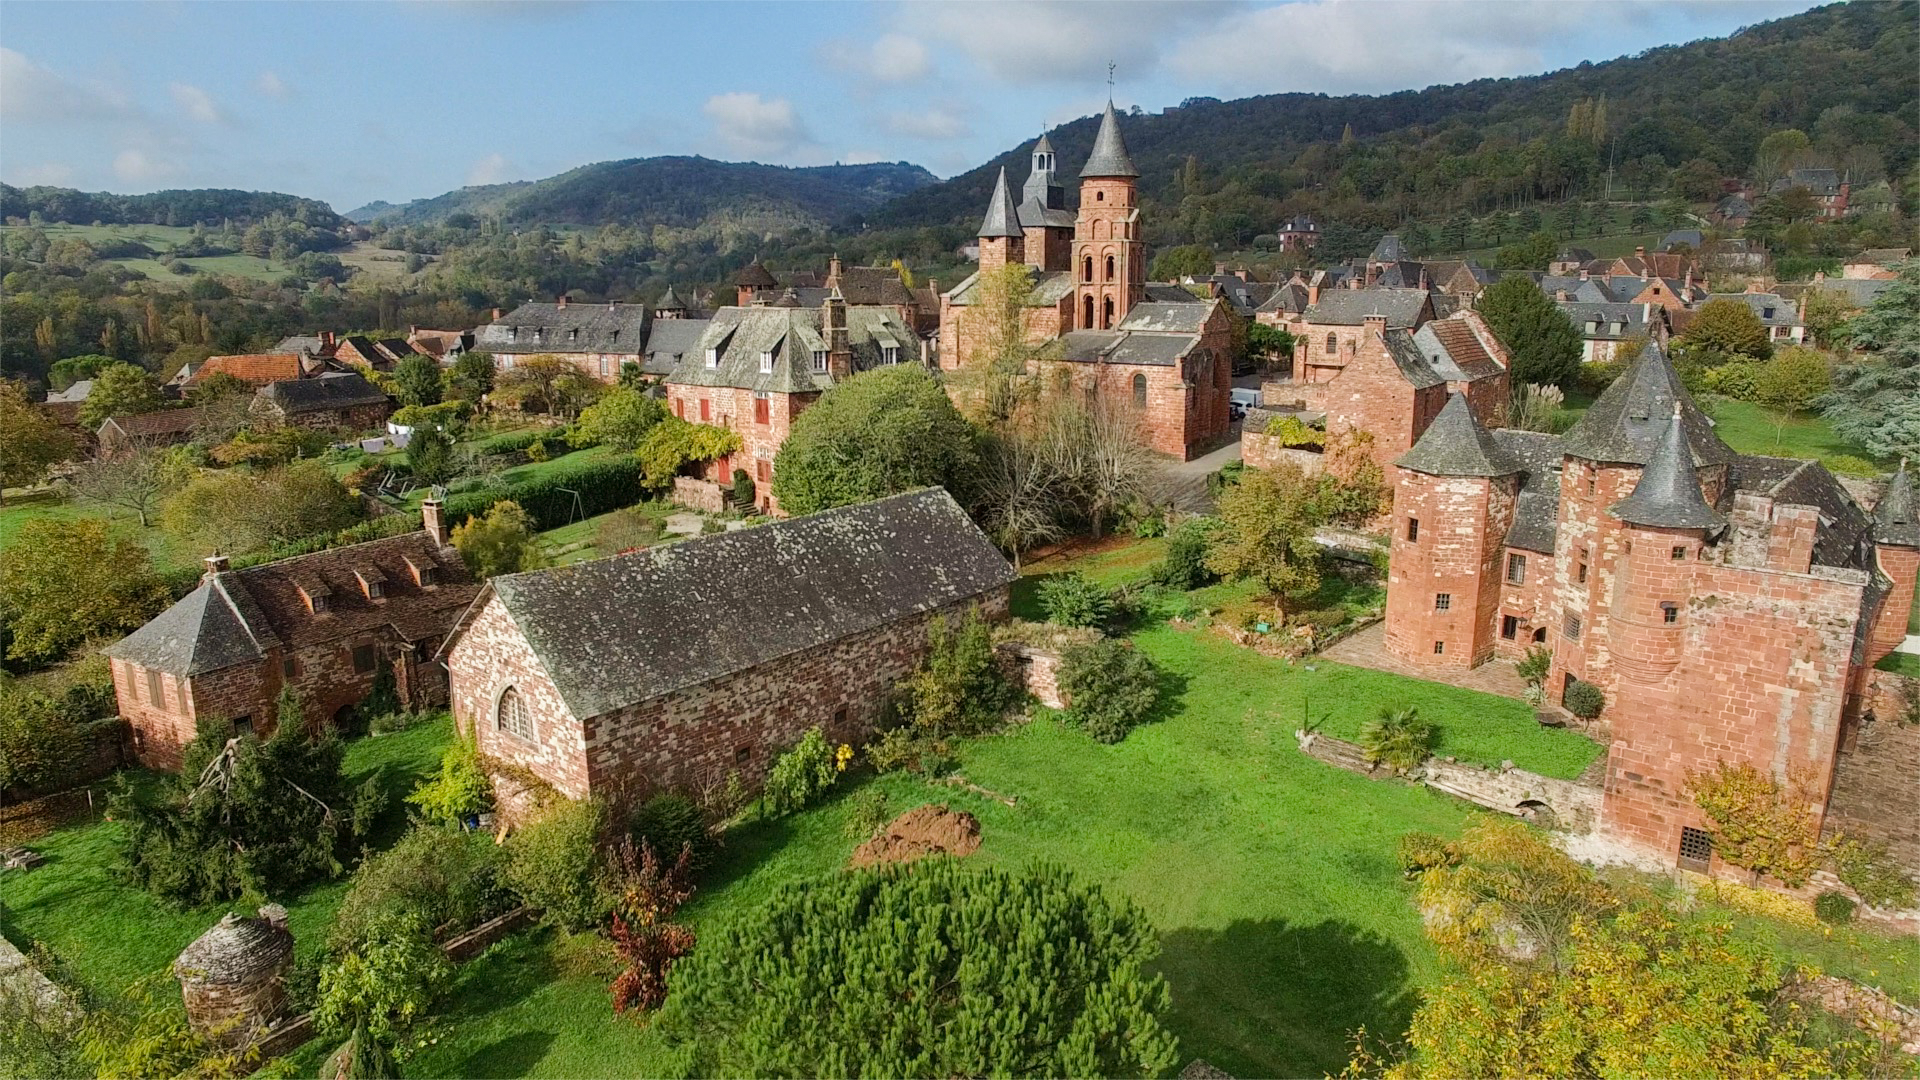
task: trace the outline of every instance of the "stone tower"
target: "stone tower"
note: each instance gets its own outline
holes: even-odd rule
[[[1475,418],[1463,394],[1455,393],[1411,450],[1397,461],[1385,633],[1386,650],[1411,664],[1466,669],[1493,657],[1501,593],[1501,564],[1521,485],[1523,463],[1499,446]]]
[[[1138,174],[1126,150],[1115,109],[1110,101],[1104,113],[1091,155],[1082,170],[1081,201],[1075,225],[1072,260],[1076,283],[1075,324],[1078,329],[1108,329],[1118,325],[1144,296],[1146,270],[1137,199]]]
[[[1031,172],[1023,188],[1018,217],[1025,232],[1026,260],[1030,265],[1047,272],[1069,270],[1072,253],[1072,241],[1075,216],[1065,208],[1064,188],[1056,175],[1056,155],[1050,140],[1043,134],[1033,147]]]
[[[1916,583],[1920,578],[1920,505],[1916,501],[1913,482],[1904,459],[1875,508],[1873,531],[1878,568],[1893,584],[1873,623],[1866,665],[1871,666],[1892,652],[1903,641],[1914,602]]]
[[[978,235],[979,245],[979,271],[983,274],[1010,264],[1025,263],[1025,234],[1021,226],[1017,207],[1010,194],[1004,166],[1000,172]]]

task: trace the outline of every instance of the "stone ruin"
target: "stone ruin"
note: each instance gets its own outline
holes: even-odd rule
[[[173,965],[173,973],[180,982],[188,1020],[196,1032],[224,1046],[244,1046],[287,1012],[286,980],[293,963],[294,944],[285,909],[275,903],[261,907],[257,919],[229,913],[182,952]]]

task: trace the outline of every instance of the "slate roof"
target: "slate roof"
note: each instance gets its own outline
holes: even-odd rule
[[[257,392],[258,398],[277,406],[285,413],[296,414],[323,410],[348,408],[388,403],[387,395],[358,373],[339,373],[312,379],[280,380],[268,384]]]
[[[813,353],[829,348],[821,330],[823,313],[819,308],[777,307],[723,307],[716,312],[692,350],[686,353],[667,381],[684,385],[733,387],[773,393],[806,393],[826,390],[834,383],[831,374],[814,370]],[[898,311],[889,306],[859,307],[850,305],[845,309],[855,372],[883,365],[883,348],[897,348],[896,361],[918,361],[918,337],[900,321]],[[707,350],[719,348],[718,366],[707,366]],[[762,370],[762,355],[773,353],[772,372]]]
[[[1732,469],[1735,490],[1753,492],[1768,496],[1781,504],[1810,506],[1820,511],[1812,561],[1817,565],[1866,569],[1872,565],[1867,555],[1867,543],[1872,537],[1873,521],[1832,474],[1818,461],[1742,455]]]
[[[1851,279],[1830,277],[1825,280],[1807,285],[1799,294],[1803,300],[1807,291],[1813,289],[1821,289],[1836,293],[1846,298],[1848,303],[1858,308],[1868,308],[1881,293],[1895,284],[1895,279]]]
[[[848,266],[843,268],[834,283],[840,289],[843,299],[850,305],[864,306],[888,304],[909,307],[918,307],[919,301],[900,279],[899,272],[889,266]]]
[[[1563,459],[1560,437],[1551,434],[1500,428],[1492,433],[1496,445],[1520,462],[1523,470],[1523,484],[1515,505],[1514,517],[1504,542],[1506,546],[1547,554],[1554,552],[1560,493],[1560,471]]]
[[[275,345],[272,351],[276,353],[303,353],[318,356],[325,350],[325,344],[319,335],[292,335],[283,338]]]
[[[1800,325],[1798,304],[1775,293],[1765,292],[1744,292],[1740,293],[1710,294],[1709,301],[1731,299],[1745,304],[1762,323],[1770,328],[1777,327],[1790,327]]]
[[[217,373],[228,374],[257,386],[284,379],[299,379],[303,373],[301,357],[297,352],[227,355],[211,357],[195,371],[188,381],[189,385],[196,384]]]
[[[1441,385],[1449,380],[1438,371],[1428,355],[1422,351],[1413,334],[1406,330],[1389,328],[1384,335],[1383,342],[1403,378],[1416,389],[1421,389]]]
[[[1411,259],[1397,233],[1387,232],[1379,239],[1369,256],[1369,262],[1397,262]]]
[[[1183,285],[1166,283],[1146,282],[1143,289],[1145,301],[1172,304],[1204,304],[1210,302],[1200,298]]]
[[[1140,176],[1130,159],[1120,131],[1118,117],[1110,100],[1106,107],[1090,156],[1080,174],[1082,178],[1108,177],[1113,178],[1129,178]]]
[[[739,531],[719,533],[562,568],[496,577],[489,586],[547,672],[572,716],[585,720],[987,594],[1014,581],[1013,569],[945,491],[936,487]]]
[[[110,426],[117,429],[126,436],[135,438],[177,434],[189,431],[200,422],[204,409],[197,407],[166,409],[130,416],[114,416],[103,422],[101,429],[102,433]]]
[[[981,239],[998,238],[1024,238],[1024,233],[1017,205],[1012,198],[1007,180],[1006,168],[1002,166],[1000,170],[981,225],[977,234]]]
[[[1270,297],[1257,308],[1257,313],[1299,314],[1307,309],[1308,287],[1295,282],[1287,282],[1278,286]]]
[[[1623,522],[1649,527],[1718,529],[1727,520],[1706,502],[1688,442],[1683,418],[1684,406],[1676,400],[1661,434],[1630,495],[1609,508],[1609,514]]]
[[[1199,344],[1199,336],[1195,334],[1140,332],[1122,330],[1078,330],[1063,334],[1061,360],[1077,363],[1104,363],[1146,366],[1172,366]]]
[[[1827,197],[1837,196],[1842,179],[1836,169],[1829,168],[1797,168],[1790,171],[1789,175],[1776,180],[1770,187],[1771,192],[1780,192],[1795,187],[1806,187],[1814,196]]]
[[[1737,194],[1729,194],[1721,199],[1716,205],[1714,212],[1722,218],[1733,219],[1742,219],[1750,217],[1752,212],[1752,205],[1746,198]]]
[[[1851,265],[1871,265],[1890,267],[1911,257],[1911,248],[1881,248],[1879,249],[1868,249],[1844,261]]]
[[[1374,314],[1385,315],[1388,328],[1411,328],[1419,322],[1422,314],[1429,306],[1428,292],[1418,289],[1384,288],[1360,289],[1322,289],[1317,303],[1309,307],[1303,315],[1305,323],[1327,325],[1361,325],[1368,316]]]
[[[671,282],[666,291],[655,305],[655,311],[684,311],[687,306],[678,296]]]
[[[711,324],[708,319],[657,319],[652,322],[646,341],[643,371],[651,375],[668,375],[686,357],[694,354],[699,341]]]
[[[1704,234],[1699,230],[1695,229],[1670,231],[1663,239],[1661,245],[1661,251],[1669,251],[1678,244],[1684,244],[1697,251],[1704,242]]]
[[[1214,301],[1201,301],[1196,298],[1190,302],[1170,302],[1148,301],[1132,307],[1116,329],[1171,333],[1197,334],[1202,330],[1214,310]]]
[[[261,659],[273,646],[295,647],[356,636],[390,626],[407,642],[436,638],[450,628],[478,591],[455,549],[434,544],[427,532],[417,531],[212,575],[180,601],[106,650],[107,655],[175,675],[191,676]],[[355,571],[377,572],[384,581],[385,599],[367,599]],[[310,611],[299,589],[324,590],[330,610],[319,615]],[[438,585],[416,586],[410,564],[432,568]]]
[[[1071,271],[1042,271],[1028,265],[1026,269],[1033,286],[1027,307],[1053,307],[1074,291],[1075,285]],[[966,306],[972,304],[974,291],[978,284],[979,276],[977,271],[963,280],[946,294],[953,305]]]
[[[1454,393],[1420,438],[1396,463],[1400,467],[1438,476],[1471,477],[1494,477],[1514,474],[1522,470],[1521,462],[1496,443],[1491,434],[1479,424],[1463,394]]]
[[[1683,424],[1695,465],[1731,464],[1737,456],[1713,430],[1712,422],[1696,407],[1667,356],[1657,345],[1650,342],[1628,370],[1613,382],[1562,439],[1565,454],[1593,461],[1646,465],[1667,428],[1675,400],[1683,404]]]
[[[642,353],[651,318],[645,304],[605,304],[529,302],[476,332],[476,348],[482,351],[507,354]]]
[[[1596,258],[1594,252],[1583,247],[1573,246],[1561,247],[1553,258],[1554,262],[1588,263]]]
[[[1873,518],[1873,536],[1877,543],[1920,548],[1920,502],[1916,501],[1913,482],[1904,459],[1875,508]]]
[[[777,288],[780,283],[757,257],[740,271],[734,279],[734,285],[755,288]]]
[[[355,355],[371,366],[393,363],[418,351],[405,341],[397,339],[376,340],[363,335],[351,335],[340,339],[334,353],[335,358],[348,359]]]
[[[1578,333],[1585,339],[1592,340],[1616,341],[1646,333],[1647,311],[1645,305],[1621,302],[1600,303],[1555,301],[1557,305],[1573,324]]]

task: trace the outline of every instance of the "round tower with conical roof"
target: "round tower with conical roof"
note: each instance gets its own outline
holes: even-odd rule
[[[196,1032],[226,1046],[246,1045],[287,1011],[286,980],[293,963],[294,941],[286,926],[286,909],[272,904],[260,908],[258,919],[229,913],[182,952],[173,965],[173,974],[180,981],[188,1020]]]
[[[1890,581],[1892,586],[1873,621],[1866,666],[1872,666],[1896,650],[1905,639],[1915,603],[1916,585],[1920,580],[1920,508],[1907,462],[1904,458],[1874,510],[1872,531],[1877,567]]]
[[[1120,324],[1132,307],[1144,298],[1146,269],[1137,198],[1138,172],[1131,161],[1121,135],[1117,114],[1110,100],[1104,112],[1092,152],[1081,172],[1081,197],[1074,235],[1072,269],[1076,279],[1075,318],[1078,329],[1109,329]]]

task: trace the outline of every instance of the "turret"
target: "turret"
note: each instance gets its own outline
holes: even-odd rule
[[[1023,263],[1025,259],[1024,232],[1020,224],[1018,209],[1012,198],[1008,187],[1006,171],[1002,166],[978,235],[980,249],[979,266],[982,273],[997,269],[1006,265]]]
[[[1915,600],[1916,581],[1920,581],[1920,506],[1916,505],[1914,483],[1904,458],[1875,508],[1872,535],[1878,569],[1892,582],[1892,588],[1874,619],[1866,662],[1873,665],[1892,652],[1904,640]]]
[[[1625,526],[1625,542],[1618,566],[1618,586],[1610,606],[1612,661],[1622,683],[1659,689],[1678,667],[1682,658],[1687,606],[1694,592],[1693,581],[1707,538],[1726,524],[1726,518],[1706,502],[1685,434],[1681,404],[1675,401],[1664,437],[1643,469],[1632,493],[1609,509],[1608,514]]]

